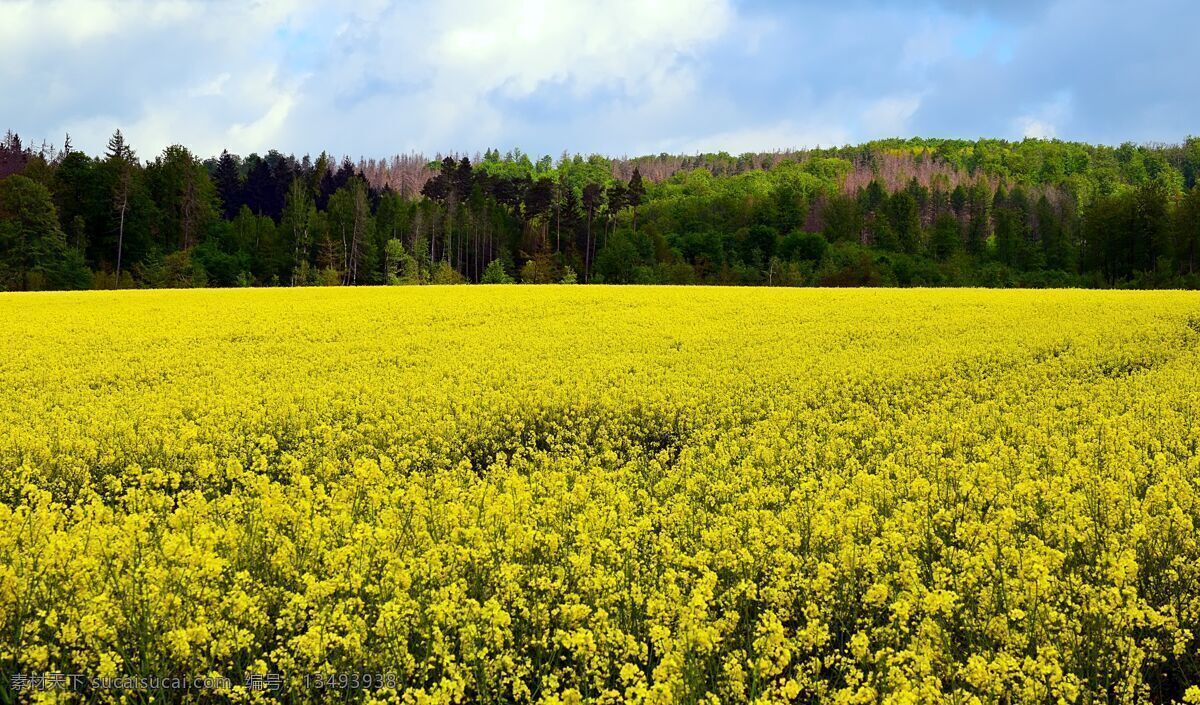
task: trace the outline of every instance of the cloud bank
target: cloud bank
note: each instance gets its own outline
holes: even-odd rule
[[[1076,0],[1034,2],[762,2],[722,0],[534,0],[506,3],[465,0],[426,3],[386,0],[339,3],[304,0],[239,2],[180,0],[0,0],[0,89],[5,125],[27,137],[59,142],[68,131],[77,147],[97,153],[113,130],[120,127],[144,158],[178,141],[205,155],[221,151],[327,151],[357,155],[518,147],[534,154],[574,151],[631,154],[665,151],[744,151],[847,143],[888,136],[1049,137],[1103,142],[1176,141],[1197,130],[1200,96],[1193,73],[1200,60],[1200,45],[1189,36],[1200,21],[1200,6],[1180,0],[1148,0],[1136,6]]]

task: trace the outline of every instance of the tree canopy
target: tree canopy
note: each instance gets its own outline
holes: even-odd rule
[[[828,149],[775,153],[667,155],[615,159],[594,155],[532,156],[517,150],[375,160],[285,155],[275,150],[243,157],[226,151],[205,161],[180,144],[144,161],[118,130],[98,158],[67,147],[32,149],[10,131],[0,144],[0,286],[6,289],[480,282],[686,283],[796,285],[1198,287],[1200,138],[1173,145],[1093,145],[1052,140],[982,140],[896,139]]]

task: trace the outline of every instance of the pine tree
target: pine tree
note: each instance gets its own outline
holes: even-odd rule
[[[235,218],[243,203],[242,184],[238,160],[236,156],[230,154],[227,150],[223,150],[216,167],[213,178],[217,192],[222,204],[222,215],[227,221]]]
[[[106,151],[106,159],[112,160],[116,159],[120,159],[131,163],[135,161],[136,157],[133,151],[126,142],[124,136],[118,128],[108,141]]]
[[[589,281],[594,253],[594,242],[592,230],[593,221],[598,210],[603,204],[603,188],[598,184],[593,182],[586,185],[583,190],[582,197],[583,206],[587,215],[587,223],[584,258],[584,277],[585,283]]]
[[[635,167],[629,182],[626,198],[628,204],[631,208],[633,213],[632,224],[633,230],[636,231],[636,227],[637,207],[645,201],[646,193],[639,167]]]
[[[106,161],[115,171],[115,180],[111,197],[112,208],[118,219],[118,235],[115,272],[116,286],[120,287],[125,228],[130,209],[136,163],[136,157],[133,151],[127,144],[121,131],[117,129],[107,142]]]

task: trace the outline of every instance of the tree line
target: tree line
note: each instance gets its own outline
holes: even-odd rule
[[[98,157],[71,147],[33,149],[10,131],[0,144],[0,288],[9,290],[221,286],[281,286],[449,283],[633,283],[860,286],[1200,287],[1200,138],[1179,144],[1102,146],[1051,140],[883,140],[856,146],[788,152],[623,158],[574,155],[534,158],[517,150],[426,159],[417,155],[376,162],[268,153],[201,158],[179,144],[143,160],[118,130]]]

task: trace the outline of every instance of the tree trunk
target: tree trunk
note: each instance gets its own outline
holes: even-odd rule
[[[125,216],[127,205],[127,192],[122,201],[120,211],[118,245],[116,265],[116,280],[114,288],[120,289],[120,281],[122,257],[123,245],[123,233]]]
[[[443,226],[445,240],[442,259],[449,264],[454,243],[453,239],[452,222],[452,215],[448,211]]]
[[[349,248],[346,236],[344,224],[340,225],[341,238],[343,241],[343,265],[344,269],[343,280],[343,285],[348,284],[349,262]]]
[[[585,251],[584,255],[585,263],[585,283],[590,282],[590,272],[592,260],[592,232],[593,212],[589,209],[588,216],[587,231],[585,239]]]

